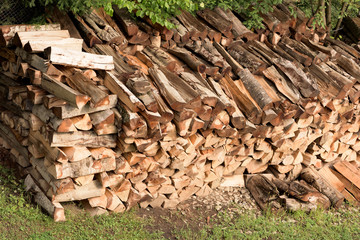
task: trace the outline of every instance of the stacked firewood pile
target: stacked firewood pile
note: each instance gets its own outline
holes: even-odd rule
[[[360,200],[360,175],[357,158],[360,148],[359,127],[360,68],[358,64],[360,54],[355,48],[328,37],[324,31],[309,28],[307,20],[299,10],[296,19],[292,17],[286,5],[278,5],[273,12],[263,16],[266,29],[253,32],[247,29],[234,13],[220,9],[198,11],[198,18],[185,11],[171,20],[178,28],[169,30],[146,19],[133,19],[125,10],[115,8],[113,19],[100,9],[82,17],[53,11],[50,20],[54,23],[46,26],[1,26],[0,43],[1,68],[0,77],[1,102],[0,133],[3,145],[9,149],[24,174],[26,188],[34,192],[35,200],[59,221],[66,219],[60,202],[79,201],[94,214],[102,214],[108,211],[121,212],[134,206],[172,208],[193,195],[206,196],[219,186],[247,186],[261,208],[285,206],[289,209],[305,209],[337,207],[346,199],[353,202]]]

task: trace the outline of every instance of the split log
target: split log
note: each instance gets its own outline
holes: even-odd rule
[[[145,107],[141,101],[126,87],[126,85],[121,82],[115,75],[110,72],[106,72],[106,74],[104,80],[104,85],[113,93],[117,95],[121,102],[122,101],[131,111],[135,112],[142,111],[146,108]]]
[[[333,207],[337,208],[341,206],[343,202],[344,198],[342,194],[329,184],[326,180],[322,178],[318,172],[312,167],[304,168],[301,174],[301,178],[302,178],[311,185],[313,186],[319,191],[325,195],[329,198]]]
[[[26,191],[32,190],[34,197],[35,202],[38,204],[52,216],[55,222],[65,221],[66,219],[65,218],[64,209],[59,202],[51,202],[43,192],[37,185],[33,179],[30,175],[27,175],[27,176],[24,181],[25,188],[25,192]]]
[[[41,87],[58,97],[65,100],[66,101],[70,104],[77,108],[82,109],[90,99],[89,97],[78,92],[69,87],[62,83],[56,80],[55,80],[48,75],[47,74],[43,74],[41,83]]]
[[[96,85],[82,73],[78,72],[76,72],[76,73],[72,75],[68,75],[68,84],[80,92],[90,97],[90,101],[95,108],[100,106],[104,106],[109,105],[109,96]]]
[[[192,15],[188,12],[186,11],[182,11],[177,17],[179,20],[189,32],[190,34],[190,38],[197,40],[200,36],[201,39],[205,39],[208,33],[208,32],[207,28]]]
[[[96,69],[101,70],[110,70],[114,69],[114,64],[112,56],[107,56],[88,53],[74,51],[61,49],[54,47],[48,47],[44,51],[46,58],[54,64],[57,64],[82,68]]]
[[[17,32],[14,37],[13,42],[17,47],[24,47],[27,42],[31,41],[44,40],[53,41],[66,39],[70,38],[70,33],[66,30],[58,30],[56,31],[33,31]]]
[[[105,135],[99,136],[96,134],[92,132],[86,131],[77,131],[79,132],[67,133],[55,133],[57,132],[52,133],[49,139],[50,145],[52,147],[71,147],[76,145],[80,146],[93,147],[108,147],[112,148],[116,146],[116,142],[115,137],[114,135]]]
[[[65,38],[67,39],[57,40],[45,40],[41,39],[37,40],[31,40],[27,42],[24,46],[24,48],[27,52],[34,53],[38,53],[43,52],[46,48],[50,47],[50,46],[68,50],[81,52],[82,50],[83,41],[82,39],[70,38]]]
[[[226,36],[230,37],[231,32],[232,28],[232,22],[223,17],[216,12],[209,9],[205,9],[197,11],[197,14],[212,26],[222,33]]]
[[[112,108],[116,106],[117,102],[117,96],[115,95],[109,95],[109,105],[102,106],[96,107],[92,107],[88,104],[85,105],[80,109],[67,104],[62,106],[52,108],[53,112],[57,117],[61,119],[70,118],[82,115],[84,114],[96,112]]]
[[[84,159],[75,162],[61,163],[56,163],[48,167],[47,166],[47,170],[54,178],[59,179],[68,178],[68,177],[72,178],[84,176],[98,173],[108,171],[114,170],[116,166],[115,158],[105,158],[97,160],[93,160],[92,156]]]

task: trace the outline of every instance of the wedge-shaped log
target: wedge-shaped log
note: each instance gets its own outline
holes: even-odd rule
[[[303,96],[306,97],[314,97],[318,95],[319,94],[319,90],[317,84],[313,81],[315,80],[309,78],[301,69],[296,67],[294,64],[289,61],[282,58],[277,58],[272,61],[276,64],[276,65],[292,82],[300,91]]]
[[[216,12],[209,9],[205,9],[197,11],[197,14],[212,26],[222,33],[226,36],[231,32],[233,26],[232,22],[225,18],[224,18]]]
[[[189,51],[183,48],[177,47],[175,47],[170,49],[167,51],[180,59],[186,63],[193,71],[197,71],[200,73],[205,73],[206,67],[206,65],[201,62],[198,58]]]
[[[105,105],[109,105],[109,95],[102,90],[92,81],[83,74],[83,73],[78,72],[70,76],[68,76],[69,81],[69,85],[72,86],[80,92],[90,97],[90,101],[93,105],[93,107],[97,107]]]
[[[36,69],[44,73],[46,73],[47,72],[49,67],[49,63],[43,58],[35,54],[32,54],[27,52],[23,49],[22,48],[18,48],[15,50],[15,54],[30,65]]]
[[[190,13],[186,11],[181,11],[183,12],[176,17],[179,19],[179,20],[190,33],[190,38],[194,39],[198,39],[200,37],[201,39],[205,39],[208,33],[208,29],[196,18]]]
[[[49,143],[47,141],[42,134],[38,131],[34,131],[30,130],[29,137],[29,141],[33,143],[37,148],[41,150],[48,159],[54,162],[58,161],[59,162],[66,162],[69,160],[65,152],[64,152],[60,149],[56,147],[50,147]]]
[[[274,66],[272,66],[263,71],[264,76],[271,80],[275,85],[278,90],[288,98],[291,102],[296,103],[300,100],[300,93],[292,83],[288,81],[278,72]]]
[[[41,83],[41,87],[47,91],[53,94],[59,98],[63,99],[75,107],[79,108],[79,109],[83,108],[90,99],[91,98],[87,96],[82,94],[77,91],[58,81],[46,74],[43,74],[43,75]]]
[[[121,102],[123,102],[131,111],[136,112],[145,110],[145,107],[143,103],[127,88],[125,84],[120,81],[114,74],[110,72],[106,72],[106,74],[104,80],[104,84],[112,93],[117,95]]]
[[[154,81],[158,86],[162,96],[164,97],[172,109],[177,111],[181,111],[189,101],[185,100],[181,94],[163,72],[159,68],[155,67],[154,68],[150,68],[149,71],[150,75]]]
[[[308,183],[314,187],[329,198],[331,202],[331,205],[336,208],[340,207],[343,203],[344,197],[337,189],[332,186],[323,178],[321,176],[313,166],[312,166],[302,170],[301,177],[303,179]]]
[[[82,68],[96,69],[101,70],[110,70],[114,69],[113,57],[111,56],[100,55],[82,52],[80,53],[76,51],[66,50],[59,48],[54,47],[50,47],[43,50],[48,60],[52,62],[53,64],[57,64]]]

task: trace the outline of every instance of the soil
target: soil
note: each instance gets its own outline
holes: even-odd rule
[[[246,188],[233,188],[227,187],[225,188],[219,188],[213,191],[213,193],[205,197],[198,197],[194,196],[190,199],[179,204],[176,209],[148,208],[138,209],[137,213],[139,217],[146,218],[150,218],[154,220],[153,226],[149,230],[157,229],[158,230],[164,232],[164,237],[168,239],[173,239],[173,233],[174,229],[178,230],[185,229],[193,230],[195,232],[202,229],[206,226],[210,226],[218,221],[218,214],[221,212],[226,212],[231,218],[245,211],[252,210],[256,211],[259,215],[261,213],[255,202]]]

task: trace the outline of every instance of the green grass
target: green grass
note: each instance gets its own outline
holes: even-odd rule
[[[324,212],[319,210],[308,214],[302,212],[290,213],[284,212],[276,214],[268,213],[262,215],[258,213],[241,209],[232,217],[226,212],[221,212],[211,220],[210,224],[197,230],[188,230],[195,224],[189,220],[188,216],[180,214],[175,210],[171,216],[165,214],[151,217],[140,218],[138,212],[134,210],[123,214],[112,214],[108,216],[92,217],[81,211],[66,211],[67,222],[54,223],[52,219],[30,203],[30,196],[22,190],[22,184],[15,179],[10,171],[0,165],[0,239],[123,239],[162,239],[164,227],[158,220],[164,220],[171,227],[171,237],[179,239],[282,239],[360,239],[360,225],[359,208],[348,205],[342,209]],[[174,222],[179,219],[187,220],[187,226],[182,229],[176,228]],[[195,210],[194,214],[203,217],[202,213]]]
[[[303,212],[275,214],[266,214],[258,216],[254,212],[249,212],[240,215],[232,219],[225,213],[220,214],[220,217],[212,227],[208,227],[197,233],[186,230],[175,231],[174,234],[179,239],[298,239],[349,239],[360,239],[360,221],[358,209],[352,208],[350,209],[342,209],[335,211],[324,212],[320,210],[308,214]]]

